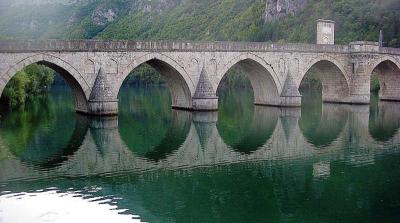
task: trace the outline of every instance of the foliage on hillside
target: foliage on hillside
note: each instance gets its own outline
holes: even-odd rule
[[[265,24],[263,18],[265,10],[265,0],[167,0],[137,1],[123,0],[95,0],[84,3],[68,5],[61,4],[4,6],[0,8],[0,36],[19,38],[69,38],[75,39],[84,38],[115,39],[171,39],[204,40],[259,41],[290,42],[304,42],[311,43],[315,42],[315,21],[320,18],[336,20],[336,42],[342,44],[358,40],[364,40],[377,41],[380,28],[384,31],[387,46],[400,46],[400,0],[309,0],[304,10],[294,15]]]
[[[262,17],[265,3],[264,0],[247,0],[243,1],[233,0],[224,0],[220,1],[208,0],[201,1],[191,0],[187,0],[184,4],[180,4],[172,10],[164,13],[140,11],[122,18],[109,26],[96,36],[96,38],[107,39],[175,39],[198,40],[248,40],[257,30],[257,24]]]
[[[341,44],[346,44],[352,41],[362,40],[373,41],[378,41],[379,37],[379,29],[383,30],[385,42],[385,46],[400,47],[400,1],[396,0],[337,0],[333,1],[329,0],[310,0],[304,11],[295,16],[290,16],[285,19],[266,24],[261,27],[254,40],[260,41],[293,42],[303,42],[312,43],[316,42],[316,20],[320,18],[335,20],[336,24],[336,43]]]

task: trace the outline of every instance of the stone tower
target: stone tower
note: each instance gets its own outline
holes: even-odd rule
[[[324,20],[320,19],[318,20],[317,21],[317,44],[328,44],[333,45],[335,42],[335,22],[330,20]]]

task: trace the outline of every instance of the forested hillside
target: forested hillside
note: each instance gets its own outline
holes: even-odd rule
[[[380,28],[383,30],[385,46],[400,47],[400,0],[28,0],[0,0],[0,39],[120,39],[143,40],[175,40],[259,41],[315,43],[316,34],[316,20],[321,18],[334,20],[336,24],[336,43],[343,44],[359,40],[378,41]],[[41,94],[46,90],[53,80],[53,74],[49,71],[42,67],[33,66],[19,73],[7,86],[3,94],[10,105],[20,105],[31,98]],[[133,84],[164,84],[164,79],[148,65],[142,65],[128,79],[126,83]],[[243,74],[230,70],[236,75],[228,75],[227,83],[231,86],[248,88],[250,84]],[[379,82],[375,81],[372,89],[379,89]],[[313,79],[305,81],[312,83]]]
[[[28,39],[32,38],[83,39],[153,39],[219,40],[250,41],[298,42],[315,43],[315,21],[319,18],[335,20],[337,28],[336,39],[337,43],[345,44],[352,41],[361,40],[377,41],[380,28],[384,31],[385,42],[387,46],[400,46],[400,0],[394,0],[52,0],[46,0],[25,1],[0,0],[0,38],[11,38]]]

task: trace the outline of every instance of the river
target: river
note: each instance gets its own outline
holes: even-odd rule
[[[66,87],[53,87],[49,96],[26,106],[24,110],[3,112],[0,123],[0,222],[243,222],[397,222],[400,217],[400,103],[372,101],[371,105],[355,105],[322,104],[318,97],[310,96],[304,98],[302,108],[282,108],[254,106],[251,91],[240,89],[225,91],[220,97],[219,112],[191,112],[172,110],[168,89],[164,87],[124,87],[120,92],[119,117],[87,117],[75,113],[70,90]]]

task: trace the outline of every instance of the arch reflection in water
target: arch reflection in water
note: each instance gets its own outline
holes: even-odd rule
[[[348,119],[348,113],[346,109],[346,105],[323,103],[322,104],[321,99],[309,98],[307,96],[303,97],[301,111],[301,116],[299,122],[299,126],[302,133],[308,142],[319,148],[327,147],[338,138],[340,134],[344,129]]]
[[[86,134],[88,127],[88,123],[85,117],[76,114],[73,109],[73,100],[70,96],[70,92],[65,87],[55,86],[51,91],[51,95],[43,99],[36,100],[27,105],[24,109],[17,112],[10,112],[4,116],[0,129],[3,142],[13,156],[17,157],[24,163],[41,168],[51,168],[59,166],[78,150],[82,143]]]
[[[400,113],[397,111],[400,111],[400,103],[388,101],[379,101],[378,95],[371,95],[371,101],[369,119],[369,133],[375,140],[380,142],[384,142],[388,141],[393,138],[398,131],[400,124]]]
[[[121,106],[119,117],[119,132],[122,139],[130,150],[136,154],[154,161],[158,161],[164,159],[183,144],[189,132],[191,124],[191,113],[185,111],[171,110],[169,99],[166,89],[160,88],[153,88],[149,89],[143,88],[129,89],[135,92],[134,94],[130,93],[126,90],[122,90],[120,93],[121,100],[127,101],[128,105]],[[147,100],[150,98],[158,100]]]
[[[279,115],[279,109],[272,107],[254,106],[253,103],[252,91],[242,88],[240,94],[230,88],[222,94],[219,107],[217,127],[219,133],[225,143],[235,150],[242,153],[249,154],[255,151],[264,145],[272,135],[275,129]]]

